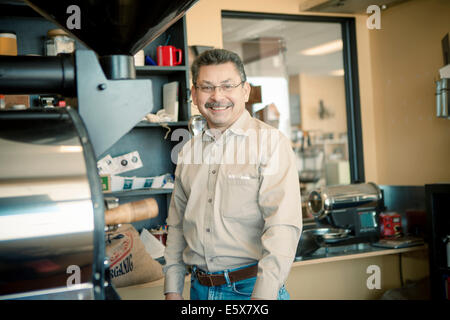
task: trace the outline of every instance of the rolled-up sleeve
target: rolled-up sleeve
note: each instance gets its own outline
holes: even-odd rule
[[[186,247],[186,242],[183,233],[183,219],[185,208],[186,208],[187,198],[182,186],[179,175],[181,168],[181,164],[179,164],[176,169],[175,174],[174,191],[173,189],[167,220],[168,230],[168,234],[164,256],[166,263],[163,269],[165,274],[164,293],[177,293],[182,294],[184,288],[184,284],[186,272],[186,266],[183,260],[183,252]]]
[[[295,256],[296,249],[300,238],[302,227],[302,219],[300,189],[297,168],[295,162],[295,156],[288,139],[281,136],[270,157],[261,172],[261,183],[259,193],[258,203],[264,219],[264,226],[261,239],[263,250],[263,256],[258,265],[258,275],[251,298],[268,299],[276,299],[279,290],[286,281]]]

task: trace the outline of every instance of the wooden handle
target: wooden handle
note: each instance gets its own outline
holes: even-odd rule
[[[133,202],[121,205],[116,208],[105,211],[105,225],[114,225],[133,222],[153,218],[158,215],[158,206],[156,200],[152,198],[142,200]]]

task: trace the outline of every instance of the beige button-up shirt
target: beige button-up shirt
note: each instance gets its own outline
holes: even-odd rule
[[[167,223],[169,227],[165,253],[165,293],[172,292],[183,293],[186,265],[195,265],[206,271],[213,272],[235,268],[258,262],[258,272],[252,298],[276,299],[279,290],[286,280],[293,262],[302,227],[302,219],[299,180],[295,162],[295,157],[289,140],[281,132],[254,118],[245,110],[235,123],[216,139],[213,130],[207,130],[187,142],[180,151],[175,176],[175,183],[168,214]]]

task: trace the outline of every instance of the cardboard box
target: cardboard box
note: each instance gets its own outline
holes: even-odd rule
[[[30,108],[30,96],[28,95],[5,95],[6,110],[7,109],[11,109],[12,106],[17,105],[25,105],[26,108]]]

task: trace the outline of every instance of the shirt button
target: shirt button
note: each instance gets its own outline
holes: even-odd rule
[[[209,203],[212,203],[212,199],[210,197],[208,200]]]
[[[215,174],[216,172],[216,170],[212,170],[212,174]]]
[[[210,228],[207,228],[206,231],[207,232],[209,233],[211,231]]]

